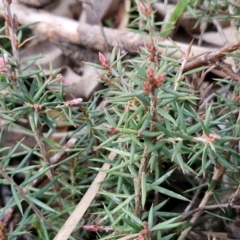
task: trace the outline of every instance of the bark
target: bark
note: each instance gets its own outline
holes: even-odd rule
[[[116,46],[119,47],[122,52],[136,53],[144,46],[146,42],[150,41],[150,37],[146,35],[134,33],[134,32],[112,29],[104,27],[85,24],[66,18],[57,16],[42,10],[30,8],[13,0],[11,7],[12,12],[17,15],[19,23],[24,24],[37,23],[31,27],[36,31],[46,36],[49,40],[58,41],[66,41],[102,52],[109,50]],[[184,72],[199,67],[207,65],[214,65],[214,62],[219,60],[224,57],[227,52],[235,51],[240,46],[239,42],[228,45],[220,49],[215,49],[196,46],[192,46],[190,57],[182,72]],[[179,58],[188,51],[188,44],[177,42],[172,43],[172,41],[165,39],[157,39],[153,39],[159,41],[159,51],[163,53],[173,51],[173,47],[178,46],[178,51],[172,55],[178,59]],[[231,58],[225,59],[225,63],[231,64]],[[4,16],[4,11],[0,9],[0,16]],[[0,0],[0,8],[3,8],[3,4]],[[194,57],[200,55],[200,57]]]
[[[16,14],[20,24],[24,24],[37,23],[31,27],[36,31],[48,37],[48,39],[56,41],[67,41],[97,50],[103,52],[116,46],[117,46],[124,52],[135,53],[140,50],[140,47],[144,46],[145,42],[151,40],[146,36],[128,31],[113,29],[85,24],[66,18],[54,15],[45,11],[32,8],[30,8],[13,0],[11,7],[12,12]],[[165,52],[168,46],[174,46],[170,40],[159,39],[159,47],[161,52]],[[213,50],[213,49],[194,46],[192,52],[194,56]],[[187,51],[188,45],[183,43],[175,42],[183,52]],[[181,58],[182,52],[179,51],[174,55]],[[4,16],[4,11],[0,9],[0,16]],[[0,0],[0,8],[4,8],[2,3]],[[173,50],[168,47],[169,52]]]

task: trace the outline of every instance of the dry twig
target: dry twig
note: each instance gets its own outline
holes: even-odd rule
[[[21,4],[14,2],[11,6],[12,11],[16,12],[18,15],[18,21],[22,24],[27,24],[37,22],[32,28],[33,29],[49,38],[50,40],[61,41],[68,41],[72,43],[78,44],[103,52],[106,50],[106,42],[104,36],[102,35],[102,31],[101,27],[80,23],[80,24],[76,21],[54,15],[45,11],[41,11],[31,8],[25,6]],[[121,50],[126,51],[130,53],[135,53],[140,50],[140,47],[144,46],[146,41],[144,40],[149,40],[146,34],[145,39],[144,39],[143,35],[138,34],[128,31],[123,31],[104,27],[103,29],[106,37],[108,41],[109,47],[113,47],[118,46]],[[212,49],[203,47],[193,46],[192,49],[192,54],[195,56],[211,51]],[[163,39],[158,43],[165,47],[159,47],[159,51],[162,52],[167,51],[167,47],[173,46],[171,41]],[[183,52],[186,52],[188,48],[188,44],[185,44],[178,42],[175,43],[181,48]],[[177,57],[181,57],[182,52],[178,51],[175,55]],[[0,16],[4,16],[4,12],[0,10]],[[4,6],[0,1],[0,9]]]
[[[100,27],[101,26],[93,26],[86,24],[80,24],[76,21],[67,18],[56,16],[50,13],[30,8],[18,3],[14,2],[11,6],[12,11],[18,13],[18,21],[22,24],[28,24],[34,22],[39,22],[31,28],[41,33],[53,41],[68,41],[75,44],[79,44],[102,52],[106,51],[106,38],[108,41],[109,47],[113,47],[118,46],[123,52],[135,53],[149,40],[147,36],[143,37],[143,35],[137,34],[132,32]],[[210,48],[206,48],[197,46],[192,46],[191,51],[191,56],[200,56],[191,61],[190,58],[184,67],[183,72],[203,66],[210,65],[214,65],[219,60],[226,57],[226,53],[236,51],[240,46],[240,41],[237,41],[222,48],[214,50]],[[159,42],[159,51],[162,52],[168,51],[168,48],[173,46],[172,41],[161,39]],[[180,58],[183,52],[187,52],[188,48],[188,44],[184,44],[179,42],[175,42],[181,50],[176,52],[174,56]],[[225,63],[230,64],[232,63],[231,59],[226,58]],[[0,11],[0,15],[4,17],[4,11]],[[0,2],[0,9],[4,4]],[[102,32],[104,32],[104,37],[102,33]]]
[[[197,223],[196,222],[199,218],[203,211],[204,210],[200,210],[196,212],[191,219],[190,222],[192,225],[184,230],[181,234],[178,239],[179,240],[186,239],[184,238],[188,235],[192,228],[193,224]],[[225,169],[223,166],[219,165],[220,166],[215,167],[214,174],[212,178],[212,182],[218,182],[220,178],[221,178],[225,171]],[[211,187],[205,194],[199,206],[199,209],[206,207],[206,205],[212,195],[213,190],[214,186]]]
[[[225,46],[217,50],[213,51],[212,51],[197,58],[191,61],[187,62],[185,66],[184,67],[183,71],[186,72],[190,70],[198,68],[203,66],[210,65],[214,65],[219,60],[226,57],[226,53],[229,53],[234,51],[240,48],[240,41],[238,41],[231,44]]]

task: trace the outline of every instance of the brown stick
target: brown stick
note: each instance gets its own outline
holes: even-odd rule
[[[115,29],[103,28],[82,23],[62,17],[56,16],[48,12],[27,7],[14,1],[11,5],[12,12],[17,13],[19,22],[22,24],[27,24],[37,22],[32,28],[52,40],[59,41],[67,41],[97,50],[102,52],[106,50],[106,45],[105,36],[108,41],[108,47],[111,48],[118,46],[122,51],[126,51],[130,53],[134,53],[144,46],[145,42],[149,41],[148,37],[128,31],[123,31]],[[216,61],[224,57],[226,53],[234,51],[240,47],[240,41],[238,41],[219,49],[215,49],[196,46],[192,46],[191,51],[191,55],[196,56],[203,55],[194,60],[187,62],[183,71],[185,72],[195,68],[211,64],[215,64]],[[167,47],[173,46],[172,41],[160,39],[159,42],[159,51],[162,52],[168,51]],[[188,44],[184,44],[179,42],[174,42],[182,50],[176,52],[173,56],[180,58],[182,54],[187,52]],[[228,57],[225,61],[227,64],[232,63]],[[4,16],[4,11],[0,9],[0,16]],[[0,8],[3,8],[3,4],[0,0]],[[171,48],[168,49],[172,52]],[[104,37],[102,33],[102,32],[104,32]]]
[[[185,72],[199,67],[209,65],[214,64],[219,60],[226,56],[226,53],[232,52],[240,48],[240,41],[237,41],[237,42],[227,45],[217,50],[213,51],[195,59],[196,60],[191,61],[187,63],[186,64],[183,71]]]
[[[209,205],[202,207],[197,208],[192,210],[188,212],[183,213],[179,218],[179,221],[184,221],[192,215],[196,213],[197,212],[207,210],[213,210],[225,208],[240,209],[240,206],[238,205],[232,205],[229,203],[223,203],[225,204],[213,205]]]
[[[60,40],[82,45],[102,52],[106,50],[106,42],[101,30],[103,30],[108,41],[108,47],[112,48],[118,46],[121,50],[133,53],[140,50],[140,47],[144,46],[145,42],[149,40],[147,36],[142,35],[128,31],[124,31],[102,27],[85,24],[66,18],[57,16],[42,10],[33,9],[13,1],[11,5],[12,12],[16,13],[18,16],[18,21],[22,24],[27,24],[37,22],[37,23],[31,27],[38,32],[53,40],[58,41]],[[192,46],[192,54],[195,56],[214,50],[213,49],[195,46]],[[159,51],[163,52],[167,51],[166,47],[173,46],[172,41],[160,39],[159,42]],[[188,45],[179,42],[175,42],[183,52],[179,51],[174,55],[177,57],[181,57],[182,53],[187,51]],[[4,16],[4,11],[0,10],[0,16]],[[2,1],[0,1],[0,8],[3,7]],[[170,47],[169,51],[173,51]]]
[[[191,219],[190,222],[192,225],[185,229],[181,234],[178,239],[179,240],[185,239],[187,235],[188,235],[192,228],[192,227],[196,222],[200,216],[202,214],[203,210],[200,210],[196,212]],[[214,172],[214,174],[212,178],[212,181],[218,182],[220,178],[221,178],[225,171],[225,169],[224,167],[219,165],[220,166],[215,167]],[[199,206],[200,209],[205,207],[207,203],[212,195],[213,189],[209,189],[205,194]]]

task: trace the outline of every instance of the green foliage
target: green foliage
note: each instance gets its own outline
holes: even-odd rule
[[[176,4],[175,8],[172,13],[170,17],[168,22],[167,22],[165,26],[164,24],[161,30],[160,35],[163,37],[167,37],[173,29],[177,22],[184,12],[186,8],[189,3],[189,0],[183,0],[181,1],[180,1]]]

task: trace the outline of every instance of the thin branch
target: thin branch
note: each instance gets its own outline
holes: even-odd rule
[[[210,65],[214,65],[217,61],[225,57],[226,57],[226,53],[229,53],[234,51],[240,48],[240,41],[237,41],[233,43],[225,46],[217,50],[213,51],[212,51],[197,58],[191,61],[187,62],[185,66],[184,67],[183,72],[186,72],[190,70],[204,66]]]
[[[179,218],[178,220],[180,221],[184,221],[189,218],[189,217],[197,212],[207,210],[214,210],[224,208],[230,208],[228,207],[235,209],[240,209],[240,205],[232,205],[229,203],[224,203],[226,204],[213,205],[209,205],[197,208],[192,210],[188,212],[183,213]]]
[[[189,205],[185,208],[184,213],[189,213],[191,208],[192,208],[193,204],[195,204],[195,202],[199,196],[199,195],[201,192],[202,187],[199,187],[195,193],[194,194],[191,201],[190,201]],[[198,185],[202,185],[202,184],[204,180],[203,179],[199,181]]]
[[[39,219],[44,221],[45,222],[48,227],[49,225],[49,224],[43,216],[39,210],[28,198],[25,193],[20,186],[17,185],[12,178],[8,176],[8,174],[4,171],[2,165],[0,168],[0,175],[1,175],[15,188],[20,196],[27,202],[34,212]],[[7,210],[10,211],[12,210]]]
[[[151,156],[152,155],[148,153],[147,155],[146,151],[149,149],[147,148],[149,147],[145,146],[144,152],[142,157],[141,160],[139,169],[137,179],[137,187],[135,203],[135,212],[136,216],[141,217],[142,211],[143,211],[142,196],[142,179],[143,173],[146,173],[148,165]]]
[[[223,61],[221,60],[217,60],[219,61],[216,61],[215,65],[220,69],[228,76],[235,81],[235,82],[240,83],[240,78],[232,69],[231,65],[227,64]]]
[[[50,167],[51,163],[49,159],[46,146],[44,142],[43,141],[43,133],[40,126],[35,126],[34,133],[35,139],[40,149],[40,152],[45,163],[46,163],[48,167],[49,165]],[[52,181],[54,178],[54,172],[52,168],[49,168],[48,175],[49,180]],[[53,190],[55,191],[56,195],[60,190],[59,186],[57,182],[54,182],[53,186]],[[58,202],[62,210],[63,209],[64,209],[61,197],[59,195],[58,198]],[[32,122],[34,121],[31,118],[33,117],[29,116],[29,121]]]
[[[220,179],[224,173],[226,169],[223,166],[220,165],[216,166],[214,170],[214,174],[212,178],[212,180],[210,184],[211,187],[205,194],[199,206],[200,209],[204,207],[206,207],[206,205],[212,195],[213,190],[215,186],[216,185],[212,183],[216,183],[220,180]],[[191,230],[193,225],[194,225],[201,215],[203,211],[204,210],[200,210],[195,213],[194,214],[190,221],[191,226],[185,229],[181,234],[178,239],[179,240],[185,239],[187,235],[188,235]],[[211,186],[211,184],[213,184],[213,186]]]
[[[137,178],[137,188],[135,204],[135,214],[140,218],[143,210],[142,195],[142,178],[143,174],[147,172],[149,162],[151,158],[151,153],[146,153],[148,149],[148,148],[147,144],[144,149],[144,151],[143,155],[141,159],[140,165]],[[155,119],[157,114],[156,115],[157,103],[156,89],[154,87],[149,94],[150,94],[150,116],[152,116],[152,119]],[[150,123],[150,131],[153,132],[155,127],[154,128],[154,123],[152,120]]]
[[[14,56],[19,73],[21,73],[20,64],[20,59],[18,47],[19,47],[18,39],[17,38],[18,22],[16,15],[12,15],[10,7],[10,2],[6,0],[3,0],[4,7],[5,11],[5,24],[7,28],[8,32],[7,30],[6,34],[9,38],[11,43],[11,47],[13,52],[13,56]]]
[[[75,137],[69,139],[67,143],[62,147],[62,151],[57,153],[52,157],[50,159],[50,165],[52,169],[56,166],[53,165],[55,165],[63,160],[70,151],[71,148],[75,147],[76,143],[79,139]],[[46,178],[45,176],[41,178],[39,178],[35,180],[30,184],[25,188],[34,187],[35,187],[39,186],[41,182],[43,182]],[[44,169],[40,168],[39,171],[40,172]]]
[[[52,167],[53,168],[56,166],[53,166],[63,160],[65,156],[69,153],[71,148],[75,147],[75,145],[78,140],[78,138],[74,138],[74,137],[70,139],[69,140],[63,147],[63,151],[60,152],[55,154],[50,160],[50,164]],[[47,177],[44,175],[43,177],[35,179],[34,181],[29,184],[22,190],[24,194],[29,191],[27,190],[32,187],[38,187],[41,183],[45,181]],[[14,207],[9,208],[8,211],[11,211],[12,214],[16,209],[16,206],[12,206]],[[10,218],[6,218],[8,219],[3,222],[7,225]],[[7,213],[8,216],[8,212],[6,212],[2,218],[4,218]],[[44,169],[42,168],[37,172],[40,172]],[[84,129],[80,130],[83,131]],[[18,187],[18,185],[15,186]],[[21,192],[21,189],[20,190]]]
[[[145,44],[146,40],[150,40],[148,36],[146,35],[139,34],[125,30],[118,30],[104,27],[103,29],[99,26],[94,26],[82,23],[62,17],[54,15],[45,11],[40,11],[23,5],[16,2],[12,2],[11,9],[18,14],[18,19],[21,24],[27,24],[35,22],[37,23],[30,27],[52,40],[57,41],[66,41],[77,44],[103,52],[106,50],[106,44],[105,37],[106,37],[108,41],[109,47],[113,48],[113,47],[117,46],[124,52],[135,53],[141,49]],[[171,47],[173,46],[171,41],[157,38],[157,42],[159,43],[159,52],[172,51]],[[192,54],[195,56],[214,50],[211,48],[192,46]],[[182,53],[187,51],[188,47],[188,44],[184,44],[180,42],[175,43],[181,48],[182,52],[177,51],[174,56],[181,57]],[[0,10],[0,15],[0,16],[4,16],[4,12]],[[3,5],[0,0],[0,9]],[[101,35],[103,30],[106,36]]]

